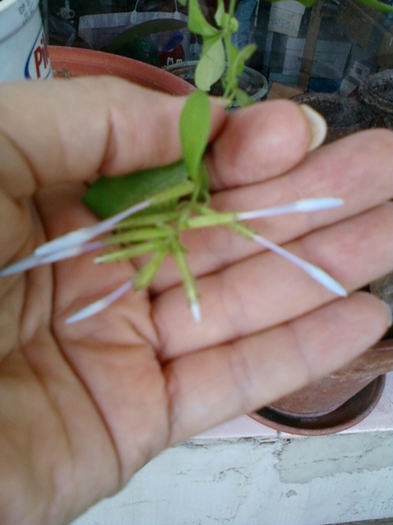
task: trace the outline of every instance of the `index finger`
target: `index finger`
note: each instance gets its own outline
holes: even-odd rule
[[[298,105],[288,100],[269,100],[251,106],[243,110],[231,113],[223,125],[223,129],[210,148],[211,154],[207,159],[211,168],[212,185],[214,190],[218,190],[257,183],[282,174],[293,168],[302,161],[308,151],[318,145],[323,137],[318,137],[320,132],[313,129],[316,121],[323,129],[324,120],[319,114],[303,105]],[[313,137],[313,131],[317,136]]]
[[[0,143],[1,159],[0,176],[2,184],[9,195],[17,199],[32,194],[36,188],[56,183],[90,180],[99,173],[119,175],[130,171],[167,164],[179,159],[181,154],[178,126],[179,118],[185,99],[146,89],[118,78],[110,77],[87,77],[68,80],[55,79],[43,82],[29,82],[17,84],[5,84],[0,87]],[[214,108],[212,136],[218,130],[224,117],[224,109]]]

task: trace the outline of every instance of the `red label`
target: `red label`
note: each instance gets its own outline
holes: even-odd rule
[[[45,71],[49,63],[49,58],[48,51],[44,35],[42,34],[41,38],[33,53],[34,57],[35,66],[36,74],[37,79],[41,78],[41,67]]]
[[[27,59],[25,66],[25,79],[40,79],[47,78],[51,75],[51,71],[49,55],[44,33],[41,25],[40,30],[35,40]]]

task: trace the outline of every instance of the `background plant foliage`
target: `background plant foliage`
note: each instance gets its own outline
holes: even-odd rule
[[[238,22],[235,17],[236,0],[229,0],[228,10],[225,7],[224,0],[218,0],[216,12],[214,18],[215,26],[208,22],[203,14],[198,0],[179,0],[184,5],[188,5],[188,27],[190,31],[201,37],[203,42],[201,55],[195,73],[195,83],[199,90],[208,92],[213,84],[221,79],[224,91],[224,97],[228,99],[231,104],[235,103],[239,106],[243,107],[252,103],[251,99],[239,86],[238,78],[244,69],[246,63],[256,50],[256,46],[252,44],[246,46],[240,50],[232,43],[232,38],[238,29]],[[378,0],[356,0],[366,6],[386,12],[393,12],[393,7]],[[312,7],[319,0],[296,0],[306,7]],[[273,3],[281,0],[267,0]]]

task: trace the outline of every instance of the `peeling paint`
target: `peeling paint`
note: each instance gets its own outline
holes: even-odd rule
[[[323,478],[332,476],[338,473],[349,473],[368,471],[377,471],[389,467],[393,467],[393,442],[387,442],[382,433],[374,432],[366,442],[363,434],[338,434],[334,436],[325,436],[291,440],[284,443],[282,448],[276,451],[277,462],[275,468],[279,474],[280,480],[285,483],[308,483],[317,478]]]
[[[267,440],[258,437],[222,439],[200,439],[181,444],[163,452],[138,472],[127,486],[119,494],[102,502],[76,521],[72,525],[92,525],[96,522],[107,525],[139,525],[143,524],[168,525],[234,525],[256,524],[279,525],[317,525],[349,522],[354,520],[377,519],[393,516],[393,431],[347,433],[318,437],[297,437],[286,434]]]

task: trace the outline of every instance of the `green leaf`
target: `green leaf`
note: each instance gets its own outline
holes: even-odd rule
[[[296,0],[300,3],[306,7],[311,7],[318,1],[316,0]]]
[[[211,123],[211,109],[209,100],[206,93],[199,91],[194,91],[188,98],[181,114],[180,121],[180,135],[186,169],[192,181],[199,181],[200,168],[203,157],[208,141]]]
[[[214,17],[215,21],[220,28],[222,25],[223,16],[225,15],[225,5],[223,0],[218,0],[217,4],[217,8]]]
[[[169,248],[164,242],[161,246],[157,246],[153,254],[149,260],[140,268],[133,278],[134,285],[137,290],[144,290],[151,284],[155,277],[161,265],[169,252]]]
[[[188,17],[188,27],[190,31],[196,34],[206,37],[211,37],[216,35],[220,32],[206,20],[200,8],[198,0],[189,0]]]
[[[226,65],[224,46],[221,37],[213,39],[208,39],[204,40],[202,54],[195,71],[195,83],[199,90],[208,92],[213,84],[221,78],[225,70],[225,63]]]
[[[257,48],[258,47],[254,44],[249,44],[244,47],[240,50],[239,51],[238,55],[237,60],[243,62],[243,64],[256,52]]]
[[[392,13],[393,11],[393,6],[388,5],[380,1],[376,0],[357,0],[361,3],[371,8],[375,8],[377,10],[382,11],[388,13]]]
[[[186,22],[173,19],[158,19],[154,20],[150,20],[137,25],[129,29],[122,33],[116,38],[106,47],[103,50],[107,52],[115,53],[124,47],[138,39],[146,37],[153,34],[168,31],[174,31],[183,29],[187,26]]]
[[[228,71],[228,81],[232,82],[241,75],[244,69],[246,61],[253,55],[257,48],[254,44],[250,44],[239,50],[231,44],[230,48],[228,53],[231,58],[229,62]]]
[[[225,53],[226,51],[227,63],[227,69],[229,69],[233,70],[233,65],[235,64],[240,51],[239,50],[232,42],[230,42],[226,44]]]
[[[235,92],[235,96],[237,105],[241,107],[246,107],[253,104],[253,101],[251,97],[243,90],[239,88]]]
[[[128,207],[143,201],[153,195],[161,192],[166,189],[174,187],[187,180],[188,176],[184,162],[181,161],[174,164],[164,167],[155,168],[141,171],[119,177],[108,177],[102,176],[90,186],[83,198],[83,202],[100,218],[106,218]],[[164,205],[155,206],[154,210],[161,209],[172,208],[175,202]],[[147,210],[150,214],[153,211],[153,206]]]

